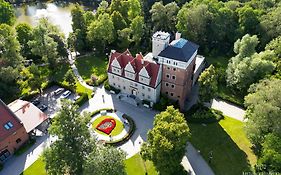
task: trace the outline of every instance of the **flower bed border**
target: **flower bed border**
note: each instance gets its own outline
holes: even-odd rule
[[[96,127],[96,129],[108,135],[110,135],[112,131],[113,131],[116,126],[116,122],[114,118],[106,118],[100,122]],[[99,127],[107,122],[113,123],[112,124],[112,126],[105,128],[101,128]]]

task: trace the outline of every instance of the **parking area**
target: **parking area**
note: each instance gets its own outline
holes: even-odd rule
[[[35,105],[51,118],[53,118],[55,114],[59,109],[60,107],[60,103],[61,99],[66,98],[64,99],[69,99],[73,101],[74,99],[77,95],[72,92],[70,93],[72,94],[67,93],[65,89],[58,93],[54,93],[61,87],[55,85],[44,90],[43,94],[40,96],[38,96],[31,101],[38,100],[39,102]]]

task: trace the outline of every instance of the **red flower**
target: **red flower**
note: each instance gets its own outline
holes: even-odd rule
[[[97,125],[96,129],[100,131],[105,133],[105,134],[109,135],[115,127],[116,125],[116,121],[112,118],[107,118],[103,120]]]

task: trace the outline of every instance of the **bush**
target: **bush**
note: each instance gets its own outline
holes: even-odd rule
[[[166,110],[167,106],[171,106],[172,105],[176,108],[178,109],[179,107],[179,105],[177,101],[173,101],[169,99],[165,95],[161,95],[160,98],[159,102],[158,102],[153,105],[153,109],[155,110],[162,111]]]
[[[103,108],[92,112],[91,114],[91,118],[92,117],[97,114],[104,110],[106,110],[108,112],[113,112],[117,111],[111,108]]]
[[[86,93],[82,93],[78,95],[80,95],[80,98],[74,103],[80,107],[81,106],[87,101],[88,101],[88,94]]]
[[[16,150],[14,154],[15,156],[19,156],[25,152],[31,147],[35,144],[36,140],[37,139],[31,138],[30,139],[17,150]]]
[[[128,120],[130,126],[131,126],[129,131],[128,132],[125,136],[125,137],[119,140],[117,140],[113,142],[108,142],[105,144],[108,144],[114,146],[119,146],[127,142],[131,137],[135,131],[136,130],[136,126],[132,118],[125,114],[122,117]]]
[[[0,163],[0,172],[3,168],[3,165],[4,164]]]
[[[211,109],[199,103],[194,105],[193,105],[190,110],[185,113],[185,117],[188,122],[195,123],[211,123],[216,122],[223,118],[224,117],[221,111],[215,110],[216,109]]]
[[[114,87],[109,85],[109,83],[108,78],[104,83],[104,88],[109,91],[111,90],[115,92],[115,94],[121,93],[120,92],[120,90],[115,88]]]

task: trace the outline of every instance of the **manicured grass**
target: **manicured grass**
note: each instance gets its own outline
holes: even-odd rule
[[[113,118],[116,121],[116,125],[115,127],[110,134],[111,136],[115,136],[120,134],[124,128],[124,126],[122,122],[118,120]],[[103,132],[98,130],[97,128],[96,130],[97,125],[102,121],[107,118],[112,118],[111,116],[102,116],[100,117],[95,120],[94,121],[92,124],[93,129],[98,133],[101,134],[108,136],[107,134]]]
[[[81,84],[79,81],[76,81],[76,93],[87,93],[88,95],[89,100],[91,97],[91,95],[93,91],[90,89],[86,88],[82,85]]]
[[[84,80],[88,80],[90,79],[92,74],[93,74],[98,78],[98,82],[107,78],[107,70],[106,72],[108,62],[105,55],[99,56],[95,55],[91,55],[89,56],[83,56],[76,58],[76,65],[80,74]]]
[[[42,158],[40,158],[34,162],[31,166],[24,171],[21,175],[35,175],[33,174],[40,175],[47,175],[47,174],[44,167],[45,165],[45,163],[44,163]]]
[[[145,167],[144,165],[144,161],[141,157],[140,154],[137,154],[132,157],[126,160],[125,161],[126,170],[128,175],[144,175],[146,171],[148,175],[156,175],[158,174],[152,162],[150,161],[145,161]]]
[[[143,175],[145,174],[145,170],[144,163],[140,155],[138,154],[137,154],[132,157],[126,160],[125,161],[125,165],[127,174],[130,175]],[[21,175],[35,175],[33,174],[40,175],[47,175],[47,174],[44,167],[45,165],[42,158],[40,158],[32,164],[29,168],[24,171]],[[152,162],[150,161],[145,161],[146,169],[148,173],[148,175],[156,175],[158,174],[154,167]]]
[[[213,158],[210,164],[216,175],[226,175],[224,174],[233,175],[242,174],[243,172],[247,172],[251,171],[252,167],[256,162],[256,157],[250,148],[251,144],[247,138],[245,133],[243,129],[244,123],[234,119],[227,117],[218,123],[207,124],[207,127],[200,124],[189,124],[192,136],[191,137],[191,142],[196,149],[198,149],[207,162],[209,159],[209,154],[212,150],[213,154]]]

